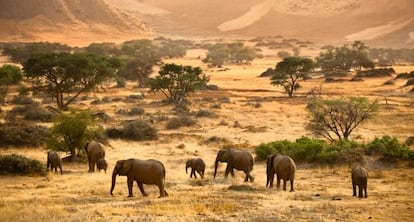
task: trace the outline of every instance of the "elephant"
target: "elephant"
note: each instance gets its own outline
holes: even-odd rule
[[[246,175],[244,182],[249,182],[247,181],[253,182],[254,178],[250,173],[253,169],[254,161],[253,157],[248,151],[235,149],[222,149],[218,151],[215,162],[214,179],[216,176],[218,164],[220,162],[227,162],[227,166],[225,172],[225,177],[226,179],[228,175],[230,172],[234,178],[234,169],[243,171]]]
[[[53,168],[57,173],[57,168],[59,167],[61,175],[62,173],[63,175],[62,168],[62,161],[59,154],[55,151],[49,151],[47,154],[47,167],[48,169],[50,165],[50,168],[53,172]]]
[[[358,166],[352,169],[352,171],[351,178],[352,176],[353,195],[354,196],[356,196],[356,188],[358,185],[358,197],[361,198],[363,197],[363,193],[364,193],[364,197],[367,198],[367,188],[368,172],[365,168],[361,166]]]
[[[135,159],[131,158],[131,159],[122,160],[118,160],[113,170],[112,177],[112,183],[111,187],[110,194],[113,195],[113,191],[115,187],[116,179],[116,175],[123,176],[127,176],[127,181],[129,196],[127,197],[133,197],[133,182],[136,181],[139,188],[143,196],[149,196],[144,190],[143,184],[149,184],[158,186],[160,194],[159,198],[160,197],[165,197],[169,195],[165,190],[165,177],[166,171],[164,166],[162,162],[153,159],[145,160]]]
[[[95,172],[95,165],[96,165],[98,160],[105,157],[105,147],[103,144],[96,141],[92,141],[88,143],[87,142],[84,148],[86,152],[88,159],[89,168],[88,172]]]
[[[287,155],[273,154],[274,155],[269,155],[267,158],[267,176],[266,187],[272,188],[273,186],[274,174],[276,174],[277,178],[277,189],[280,189],[280,181],[282,178],[283,182],[283,190],[286,191],[286,181],[290,181],[290,188],[291,186],[290,192],[294,192],[294,183],[296,167],[294,160],[288,156]]]
[[[191,168],[191,171],[190,178],[192,178],[194,174],[194,176],[195,180],[197,178],[196,173],[196,172],[202,177],[200,178],[204,178],[205,166],[206,168],[205,162],[200,158],[194,158],[196,159],[191,159],[187,160],[186,165],[186,173],[188,173],[188,168]]]
[[[106,174],[106,171],[108,166],[107,162],[104,158],[100,158],[102,159],[97,160],[97,168],[99,171],[99,173],[102,168]]]

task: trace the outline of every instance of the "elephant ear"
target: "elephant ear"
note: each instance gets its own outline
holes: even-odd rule
[[[119,162],[120,166],[119,173],[119,175],[126,175],[130,170],[132,166],[132,160],[124,160],[121,162]]]

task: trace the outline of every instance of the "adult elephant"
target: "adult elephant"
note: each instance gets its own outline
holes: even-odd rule
[[[358,197],[360,198],[364,197],[367,198],[367,188],[368,172],[366,169],[360,166],[358,166],[354,168],[353,167],[351,175],[353,190],[353,196],[356,196],[356,188],[358,185]]]
[[[166,173],[164,165],[160,161],[152,159],[147,160],[133,159],[128,159],[126,160],[118,160],[113,170],[112,177],[112,183],[111,187],[110,194],[113,195],[113,191],[115,187],[116,179],[116,175],[123,176],[127,176],[127,183],[129,195],[128,197],[133,197],[133,182],[136,181],[139,188],[143,196],[149,196],[144,190],[143,184],[149,184],[158,186],[160,194],[159,198],[160,197],[164,197],[169,195],[165,190],[165,175]]]
[[[188,168],[191,168],[191,172],[190,177],[191,179],[194,175],[195,180],[197,178],[196,173],[196,172],[202,177],[200,178],[204,178],[205,168],[206,166],[204,161],[200,158],[195,158],[187,160],[186,165],[186,173],[188,173]]]
[[[225,177],[226,179],[229,173],[231,173],[233,177],[234,175],[234,169],[243,171],[246,175],[244,182],[249,182],[247,181],[253,182],[254,178],[250,173],[253,169],[254,161],[253,157],[248,151],[235,149],[222,149],[218,151],[215,162],[214,179],[216,176],[218,164],[220,162],[227,162],[227,166],[225,172]]]
[[[98,160],[105,157],[105,146],[101,143],[96,141],[92,141],[88,143],[87,142],[84,149],[85,149],[88,158],[88,162],[89,168],[88,172],[95,172],[95,165],[96,165]]]
[[[290,180],[290,184],[291,188],[290,191],[293,192],[294,190],[294,183],[296,167],[295,163],[292,158],[289,157],[289,156],[277,154],[272,154],[274,155],[269,155],[267,159],[267,176],[266,187],[272,188],[273,186],[274,174],[276,174],[277,178],[277,189],[280,189],[280,180],[283,180],[283,190],[286,191],[286,182]]]
[[[62,161],[59,154],[55,151],[49,151],[47,154],[47,167],[48,169],[50,165],[50,168],[53,172],[53,168],[56,174],[58,168],[60,169],[60,173],[63,174],[62,169]]]

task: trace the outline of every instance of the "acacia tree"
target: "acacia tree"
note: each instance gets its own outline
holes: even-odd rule
[[[149,92],[155,92],[159,91],[163,93],[167,98],[171,102],[177,103],[181,103],[189,93],[193,92],[198,89],[207,84],[209,78],[203,74],[203,70],[199,67],[185,66],[173,64],[166,64],[159,70],[159,75],[154,78],[150,79],[149,84],[151,88]]]
[[[332,48],[327,48],[327,52],[321,52],[317,58],[316,56],[317,65],[321,67],[322,70],[329,71],[335,71],[339,70],[343,71],[347,71],[353,68],[356,70],[360,70],[363,68],[374,68],[374,62],[369,58],[368,53],[368,48],[363,42],[359,41],[356,41],[351,44],[352,45],[346,44],[340,47]]]
[[[294,91],[301,87],[298,82],[300,80],[304,80],[309,78],[308,73],[310,71],[314,68],[314,64],[312,60],[308,58],[296,57],[286,57],[283,61],[278,63],[274,71],[274,74],[271,79],[271,84],[277,86],[282,86],[287,94],[292,98]]]
[[[377,112],[379,108],[378,100],[371,102],[366,97],[350,97],[346,99],[316,99],[310,102],[307,107],[310,119],[306,126],[307,130],[311,131],[314,135],[323,137],[331,141],[335,141],[337,139],[348,139],[352,132],[359,126],[373,117]]]
[[[56,54],[41,54],[33,56],[26,61],[23,65],[23,69],[26,77],[32,84],[35,89],[50,95],[54,98],[59,109],[66,109],[68,105],[72,102],[82,93],[88,92],[106,80],[114,76],[120,66],[119,60],[115,58],[110,58],[89,54],[76,53],[74,54],[64,53]]]
[[[58,116],[54,122],[53,126],[50,129],[49,137],[47,141],[47,148],[62,151],[66,151],[71,153],[71,159],[74,160],[76,155],[76,151],[78,151],[78,155],[81,154],[83,146],[85,145],[87,141],[98,138],[103,132],[103,128],[96,123],[92,115],[88,112],[74,112],[76,113],[65,114],[63,113]]]
[[[256,49],[252,47],[246,46],[242,43],[228,43],[224,44],[222,43],[218,43],[209,47],[206,58],[201,61],[209,64],[214,67],[221,67],[225,62],[236,64],[246,64],[251,62],[257,57],[261,57],[261,56]]]
[[[9,85],[17,84],[22,80],[23,76],[20,67],[19,67],[12,65],[3,65],[0,69],[0,104],[4,105],[5,99],[6,95],[7,96]]]
[[[121,57],[125,64],[124,68],[120,72],[120,76],[125,78],[131,80],[137,81],[138,87],[142,87],[145,86],[146,82],[153,71],[153,67],[161,62],[161,57],[159,53],[159,48],[155,45],[151,41],[147,39],[141,40],[135,40],[124,43],[121,50],[122,56]]]

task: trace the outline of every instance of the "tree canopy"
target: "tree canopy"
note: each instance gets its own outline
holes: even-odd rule
[[[320,55],[316,58],[317,64],[322,70],[327,71],[337,71],[339,70],[344,71],[348,71],[351,69],[360,70],[363,68],[374,68],[374,62],[369,58],[368,53],[368,48],[363,42],[359,41],[356,41],[351,44],[352,45],[346,44],[340,47],[332,48],[327,48],[327,52],[321,52]]]
[[[26,77],[32,84],[35,89],[50,95],[54,98],[59,109],[65,109],[75,99],[82,93],[88,92],[93,89],[104,81],[114,76],[120,66],[120,63],[118,59],[99,56],[92,54],[74,53],[76,54],[62,53],[57,54],[52,53],[50,54],[41,54],[35,55],[28,59],[23,65],[23,69]]]
[[[23,79],[23,75],[20,67],[12,65],[3,65],[0,69],[0,104],[4,105],[5,101],[5,97],[7,96],[8,92],[9,85],[17,84]]]
[[[275,69],[274,74],[271,79],[271,84],[277,86],[282,86],[287,94],[292,97],[294,92],[300,87],[298,81],[302,79],[309,79],[308,73],[315,67],[314,63],[311,59],[307,58],[297,57],[287,57],[282,61],[277,64]]]
[[[352,132],[359,126],[371,118],[377,113],[379,106],[377,101],[370,102],[366,97],[350,97],[345,99],[316,99],[310,102],[307,107],[310,119],[306,126],[307,130],[311,131],[314,135],[323,137],[331,141],[334,141],[338,139],[348,139]]]
[[[31,43],[12,43],[6,44],[3,48],[3,54],[6,55],[10,56],[12,62],[21,63],[22,63],[31,57],[32,55],[46,53],[56,53],[69,52],[73,49],[69,46],[64,44],[57,43],[43,42],[35,42]]]
[[[151,88],[150,91],[155,92],[159,91],[163,93],[167,98],[169,102],[181,103],[189,93],[193,92],[198,89],[207,84],[209,78],[203,74],[202,68],[198,67],[186,66],[174,64],[166,64],[159,70],[159,75],[154,78],[150,79],[149,84]]]
[[[47,148],[60,151],[66,151],[71,153],[72,160],[74,159],[76,154],[76,149],[80,155],[83,150],[82,149],[87,142],[93,139],[99,138],[103,132],[103,128],[96,123],[92,115],[88,112],[76,112],[67,114],[62,113],[57,117],[53,125],[50,129],[49,137],[47,143]]]
[[[202,62],[208,63],[214,67],[222,67],[224,63],[241,64],[245,64],[249,63],[257,57],[261,57],[256,49],[252,47],[246,46],[242,43],[219,43],[209,47],[206,57]]]
[[[143,87],[148,79],[149,75],[153,72],[153,67],[161,63],[161,56],[158,48],[152,41],[147,39],[137,40],[130,41],[123,43],[122,48],[120,53],[122,54],[121,58],[125,65],[123,69],[121,69],[119,75],[127,79],[137,81],[139,87]]]

